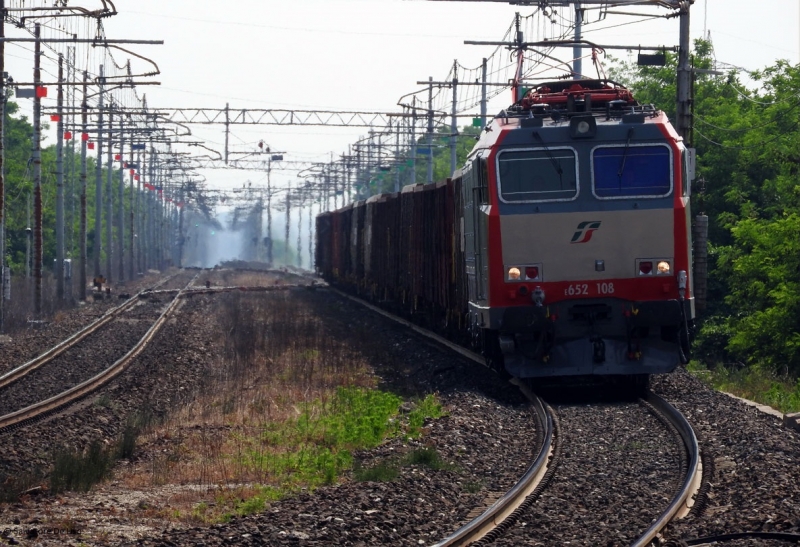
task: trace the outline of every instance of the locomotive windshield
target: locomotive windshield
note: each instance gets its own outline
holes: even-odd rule
[[[661,197],[669,195],[672,189],[671,153],[668,147],[660,145],[626,146],[597,148],[593,151],[592,162],[595,195],[599,198],[654,197]]]
[[[498,156],[499,179],[501,199],[506,202],[571,200],[577,195],[577,173],[575,152],[571,149],[546,148],[531,150],[510,150],[501,152]]]

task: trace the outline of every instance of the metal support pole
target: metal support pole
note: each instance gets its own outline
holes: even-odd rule
[[[104,113],[104,67],[100,64],[99,71],[100,76],[99,83],[99,90],[98,109],[99,113],[98,120],[97,154],[95,174],[95,219],[93,247],[94,277],[101,276],[102,228],[102,216],[103,209],[102,192],[102,163],[103,141]]]
[[[31,276],[31,248],[32,240],[31,217],[31,202],[32,194],[28,193],[26,204],[27,217],[26,224],[26,244],[25,267],[25,276],[28,287]]]
[[[411,147],[410,152],[411,162],[410,177],[409,184],[416,184],[416,161],[417,149],[416,126],[416,96],[414,96],[412,103],[412,116],[410,121],[411,125],[410,129]]]
[[[128,244],[129,248],[128,255],[128,280],[135,280],[136,260],[135,244],[136,242],[136,212],[138,204],[138,194],[135,187],[135,178],[134,174],[130,174],[129,183],[129,228],[128,233],[129,239]],[[135,163],[134,158],[133,145],[131,149],[129,157],[131,166]]]
[[[691,86],[692,78],[690,62],[690,2],[686,2],[680,13],[680,43],[678,61],[676,129],[679,136],[683,137],[686,146],[691,146],[690,135],[692,123],[691,116]]]
[[[432,185],[434,176],[433,171],[433,161],[434,157],[432,147],[433,149],[433,122],[434,124],[433,115],[433,78],[429,76],[428,112],[427,129],[427,144],[428,148],[427,152],[428,156],[427,175],[427,183]]]
[[[82,135],[86,135],[88,116],[88,106],[87,102],[88,88],[88,73],[84,70],[83,78],[82,119],[81,152],[81,164],[80,181],[81,185],[80,206],[80,232],[79,236],[80,256],[80,283],[79,296],[80,300],[85,301],[87,297],[87,293],[86,289],[87,283],[87,142]]]
[[[583,19],[583,13],[580,0],[576,0],[574,4],[575,13],[574,34],[574,40],[578,45],[581,39]],[[574,80],[580,80],[582,77],[582,47],[579,45],[573,46],[573,71],[572,76]]]
[[[401,123],[402,122],[398,121],[396,127],[395,157],[395,171],[394,192],[400,192],[401,176],[401,163],[400,165],[401,157],[400,139],[401,131]]]
[[[453,66],[452,95],[451,124],[450,147],[450,175],[455,172],[457,164],[457,135],[458,131],[457,118],[457,90],[458,86],[457,69],[457,59]]]
[[[303,261],[302,260],[302,226],[303,214],[302,216],[303,209],[302,205],[298,207],[298,223],[297,246],[297,264],[298,268],[302,268]]]
[[[64,209],[64,172],[63,149],[63,85],[59,84],[57,95],[57,108],[58,112],[56,154],[56,184],[57,188],[56,203],[56,266],[55,270],[57,293],[57,298],[63,301],[65,294],[64,250],[65,240]],[[59,54],[58,65],[58,74],[59,82],[64,81],[63,60],[63,55]]]
[[[117,251],[119,271],[118,280],[121,283],[125,281],[125,256],[124,249],[125,227],[125,221],[124,217],[125,205],[124,195],[125,185],[124,147],[125,142],[123,128],[124,130],[124,117],[120,116],[119,130],[120,148],[120,172],[118,194],[118,222],[117,245]]]
[[[144,211],[143,202],[144,202],[142,177],[144,176],[146,161],[146,151],[138,153],[138,162],[141,167],[139,181],[137,181],[137,188],[135,196],[135,211],[136,233],[136,266],[137,272],[143,273],[144,269],[143,262],[144,234],[144,224],[143,219]]]
[[[149,269],[155,265],[155,222],[154,218],[155,208],[154,198],[155,192],[147,194],[146,216],[145,223],[147,232],[146,243],[146,250],[145,255],[146,259],[145,268]],[[153,141],[151,138],[150,145],[149,168],[149,178],[151,186],[157,185],[155,166],[155,151],[153,145]]]
[[[273,262],[273,250],[272,227],[272,212],[271,208],[272,198],[271,175],[271,155],[267,160],[267,228],[266,232],[267,234],[267,261],[271,266]]]
[[[43,220],[41,178],[41,104],[40,89],[41,76],[40,63],[41,59],[40,24],[36,23],[35,28],[35,57],[34,80],[35,87],[33,110],[33,150],[32,154],[34,189],[34,280],[35,284],[34,297],[34,308],[35,316],[39,318],[42,311],[43,237],[42,224]]]
[[[487,59],[483,57],[482,68],[482,77],[480,110],[481,118],[481,131],[486,127],[487,115]]]
[[[313,206],[314,204],[312,200],[309,207],[308,231],[309,239],[309,270],[312,271],[314,270],[314,221]]]
[[[7,100],[6,95],[6,85],[4,57],[5,53],[5,42],[0,40],[0,285],[3,289],[0,293],[0,332],[4,332],[5,298],[5,269],[6,265],[5,254],[5,141],[5,117]],[[5,38],[5,0],[0,0],[0,38]]]
[[[114,276],[113,269],[113,228],[114,222],[113,199],[113,169],[114,165],[113,158],[113,131],[114,121],[113,104],[109,103],[109,124],[106,171],[106,257],[105,264],[106,276],[109,283],[113,281]]]
[[[225,145],[224,154],[225,164],[228,165],[229,153],[229,146],[230,126],[229,107],[229,103],[226,103],[225,112]]]
[[[284,255],[284,264],[289,266],[290,262],[289,256],[290,246],[289,242],[290,240],[290,232],[291,210],[291,184],[290,182],[287,188],[286,199],[286,219],[285,226]]]

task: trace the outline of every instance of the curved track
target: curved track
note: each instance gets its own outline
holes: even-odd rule
[[[544,410],[545,405],[533,393],[525,393],[533,403],[540,423],[545,424],[545,442],[537,458],[517,484],[481,515],[438,543],[437,547],[467,545],[486,537],[482,544],[497,536],[490,532],[510,516],[514,517],[507,524],[516,518],[516,511],[532,493],[547,470],[546,464],[553,451],[553,416]],[[655,410],[662,421],[680,436],[685,451],[686,463],[685,475],[678,490],[667,507],[631,545],[635,547],[644,547],[652,543],[663,529],[674,519],[686,514],[691,504],[691,498],[700,486],[701,468],[699,445],[690,424],[680,412],[660,397],[648,392],[644,400]],[[340,295],[359,303],[387,317],[392,319],[472,360],[483,363],[483,357],[476,354],[406,320],[398,317],[362,300],[332,288]]]

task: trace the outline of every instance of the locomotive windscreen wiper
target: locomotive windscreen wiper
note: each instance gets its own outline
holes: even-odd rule
[[[622,178],[625,167],[627,157],[629,150],[632,137],[634,132],[633,128],[629,128],[627,135],[627,139],[620,166],[617,175],[618,175],[620,190],[622,187]]]
[[[557,161],[539,133],[534,130],[533,136],[537,138],[541,144],[559,176],[560,186],[563,191],[563,170],[558,161]]]

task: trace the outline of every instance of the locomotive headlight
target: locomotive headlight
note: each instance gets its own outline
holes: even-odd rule
[[[577,138],[591,138],[595,136],[597,131],[597,125],[594,116],[590,115],[586,115],[582,116],[574,117],[570,120],[570,137],[574,139]]]
[[[521,272],[519,268],[515,267],[510,267],[507,273],[507,277],[508,281],[519,281],[521,277]]]
[[[660,275],[665,275],[670,273],[671,267],[669,262],[667,261],[659,261],[657,267],[657,273]]]

